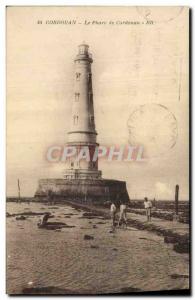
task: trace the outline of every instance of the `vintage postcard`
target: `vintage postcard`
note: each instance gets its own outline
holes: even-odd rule
[[[7,124],[7,151],[6,230],[7,238],[6,257],[7,261],[6,284],[7,294],[42,295],[46,294],[77,295],[136,294],[157,293],[190,294],[190,248],[189,127],[189,7],[149,7],[53,6],[8,6],[6,10]]]

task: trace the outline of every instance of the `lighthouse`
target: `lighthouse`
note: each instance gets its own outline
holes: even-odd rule
[[[95,122],[94,109],[93,98],[92,77],[91,64],[93,63],[92,56],[89,52],[89,46],[83,42],[82,44],[78,46],[78,53],[75,58],[74,62],[75,66],[74,75],[74,93],[72,99],[72,113],[70,121],[70,130],[68,133],[68,145],[76,148],[78,154],[81,148],[86,147],[89,149],[90,157],[90,161],[84,160],[75,160],[75,157],[72,157],[69,161],[69,165],[64,174],[64,178],[69,179],[94,179],[101,178],[101,171],[98,171],[98,160],[94,161],[92,159],[94,153],[98,146],[96,141],[97,133],[95,127]]]
[[[95,119],[94,104],[92,82],[92,71],[91,66],[93,62],[92,56],[89,52],[89,46],[83,43],[78,46],[78,52],[74,60],[74,92],[72,98],[72,112],[70,116],[70,125],[67,133],[68,137],[67,147],[74,148],[76,155],[83,149],[87,148],[90,154],[88,159],[75,159],[75,156],[69,156],[68,164],[63,172],[62,178],[47,178],[39,179],[38,187],[35,193],[35,199],[38,201],[48,201],[48,199],[52,198],[52,202],[75,201],[75,202],[92,204],[94,205],[111,201],[116,203],[120,200],[128,202],[129,198],[126,186],[126,182],[118,180],[102,178],[102,174],[100,170],[98,170],[98,160],[93,160],[94,154],[98,148],[96,127],[95,126]]]

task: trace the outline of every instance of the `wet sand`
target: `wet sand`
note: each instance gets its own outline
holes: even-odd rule
[[[106,220],[101,217],[95,217],[91,219],[82,217],[84,212],[66,205],[60,205],[50,206],[39,203],[21,204],[10,202],[7,206],[7,212],[11,213],[34,212],[52,212],[55,216],[52,221],[59,221],[75,227],[56,230],[38,229],[37,224],[41,216],[28,216],[26,220],[16,220],[14,216],[7,218],[7,293],[12,294],[28,293],[30,290],[40,294],[41,290],[46,292],[63,293],[93,294],[100,293],[117,293],[127,291],[152,291],[189,289],[189,255],[176,253],[169,244],[164,244],[164,238],[153,233],[129,227],[128,229],[117,229],[115,233],[110,233],[110,220]],[[89,235],[94,238],[86,241],[83,235]]]

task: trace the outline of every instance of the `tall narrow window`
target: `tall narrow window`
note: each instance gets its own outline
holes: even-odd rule
[[[92,74],[90,73],[88,73],[88,82],[92,82],[91,81]]]
[[[79,99],[80,93],[75,93],[75,101],[77,101],[78,103]]]
[[[90,92],[89,91],[88,97],[89,105],[91,105],[93,97],[93,94]]]
[[[81,73],[76,73],[76,80],[79,81],[80,79]]]
[[[91,116],[90,118],[91,124],[94,124],[94,116]]]
[[[78,116],[76,115],[75,114],[73,118],[74,124],[75,125],[79,124],[78,123]]]

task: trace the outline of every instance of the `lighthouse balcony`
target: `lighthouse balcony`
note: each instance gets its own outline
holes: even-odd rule
[[[64,175],[64,179],[88,179],[92,180],[101,179],[102,175],[102,172],[97,170],[79,169],[66,169]]]
[[[92,63],[93,62],[92,55],[91,53],[79,53],[76,57],[74,61],[76,62],[77,60],[79,63],[83,61],[88,61],[86,62]]]

